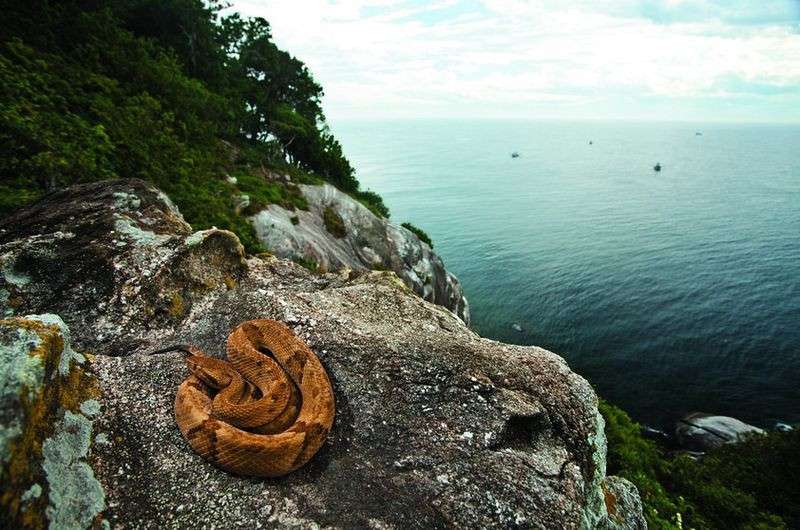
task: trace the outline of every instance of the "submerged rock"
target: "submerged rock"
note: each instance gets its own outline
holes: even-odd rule
[[[707,451],[721,446],[728,443],[736,443],[750,436],[764,434],[764,430],[731,417],[695,412],[678,421],[676,425],[676,436],[682,448],[692,451]]]
[[[274,203],[251,218],[260,241],[278,257],[312,261],[325,271],[335,271],[343,269],[364,270],[392,270],[411,289],[426,300],[444,306],[469,324],[469,307],[458,279],[446,270],[440,257],[425,243],[409,230],[378,217],[358,201],[330,185],[300,185],[301,192],[308,202],[308,211],[290,211]]]
[[[234,234],[216,230],[193,233],[159,192],[138,181],[117,181],[73,187],[0,224],[0,256],[12,279],[27,278],[27,282],[2,281],[14,302],[3,309],[20,314],[51,307],[69,324],[76,349],[97,354],[90,365],[101,391],[96,403],[81,402],[68,411],[88,419],[98,434],[90,448],[78,442],[77,458],[53,456],[96,477],[105,492],[103,516],[112,527],[145,528],[183,527],[266,528],[305,527],[441,528],[454,527],[521,528],[644,528],[644,522],[634,485],[605,475],[606,441],[595,395],[588,383],[569,369],[561,357],[540,348],[507,345],[479,337],[451,312],[418,297],[391,271],[370,271],[315,275],[288,260],[245,256]],[[187,372],[180,353],[148,355],[159,347],[179,343],[194,344],[213,356],[224,356],[225,339],[234,326],[253,317],[285,321],[317,353],[333,384],[337,407],[334,425],[325,445],[309,464],[284,478],[264,480],[237,477],[214,468],[191,451],[175,424],[173,410],[176,388]],[[40,478],[43,491],[20,489],[18,499],[43,498],[49,494]],[[55,418],[80,434],[87,430],[67,414]],[[113,197],[127,193],[123,211]],[[123,232],[115,227],[121,215],[126,220]]]

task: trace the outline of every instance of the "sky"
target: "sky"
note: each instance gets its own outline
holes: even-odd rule
[[[354,118],[518,118],[782,122],[800,123],[800,0],[412,0],[233,0],[233,9],[246,16],[262,16],[270,22],[276,44],[306,63],[326,92],[322,104],[329,121]]]

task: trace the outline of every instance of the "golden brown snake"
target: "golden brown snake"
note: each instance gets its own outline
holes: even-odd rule
[[[189,346],[166,348],[162,351],[181,349],[187,352],[186,362],[191,372],[178,388],[174,409],[177,423],[182,434],[194,451],[216,466],[236,474],[267,477],[278,477],[294,471],[310,460],[323,444],[332,426],[335,410],[333,391],[327,375],[317,356],[287,327],[278,321],[261,319],[244,322],[230,333],[227,344],[227,361],[208,357],[196,348]]]

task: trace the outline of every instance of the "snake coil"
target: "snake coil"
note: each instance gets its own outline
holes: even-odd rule
[[[323,444],[332,426],[335,412],[334,396],[328,376],[316,355],[285,324],[272,320],[260,319],[243,322],[230,333],[227,343],[227,361],[207,356],[192,346],[173,347],[187,352],[186,361],[191,373],[179,386],[175,401],[175,417],[180,431],[193,450],[213,464],[234,474],[267,477],[278,477],[294,471],[310,460]]]

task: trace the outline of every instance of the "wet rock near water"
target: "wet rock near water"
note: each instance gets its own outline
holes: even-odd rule
[[[0,225],[0,251],[4,312],[15,315],[54,311],[69,325],[73,347],[84,355],[98,390],[97,407],[64,408],[71,414],[91,415],[93,440],[78,457],[102,487],[104,505],[91,524],[107,521],[111,528],[178,528],[195,527],[250,528],[322,527],[345,528],[645,528],[637,492],[626,480],[605,476],[605,436],[593,389],[558,356],[541,348],[506,345],[479,337],[451,312],[414,294],[395,273],[370,271],[315,274],[285,259],[246,257],[234,235],[220,230],[192,233],[175,208],[160,193],[140,181],[125,180],[74,187],[35,206]],[[285,322],[316,352],[332,380],[337,406],[334,426],[325,445],[309,464],[284,478],[267,480],[238,477],[214,468],[191,451],[175,424],[172,408],[178,383],[188,374],[179,353],[148,354],[168,344],[189,343],[222,357],[228,332],[244,320],[269,317]],[[39,477],[40,498],[52,497]],[[20,504],[27,489],[14,497]]]

